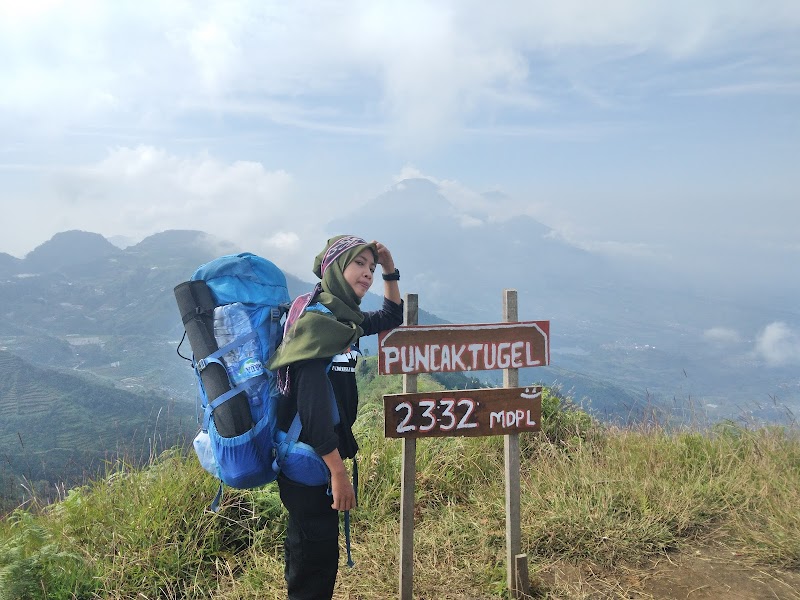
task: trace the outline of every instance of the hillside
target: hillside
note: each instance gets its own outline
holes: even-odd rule
[[[551,319],[553,365],[519,373],[522,383],[540,382],[558,389],[604,421],[631,424],[656,416],[663,421],[711,424],[727,419],[774,423],[789,422],[800,388],[792,362],[768,369],[748,347],[753,342],[741,337],[734,348],[706,341],[701,324],[711,314],[753,325],[761,313],[672,292],[657,296],[621,277],[617,267],[555,239],[547,228],[528,218],[509,223],[481,221],[482,225],[464,228],[464,216],[454,211],[432,183],[413,179],[372,203],[362,226],[393,241],[393,251],[403,274],[402,290],[420,294],[420,324],[453,321],[459,316],[489,323],[499,319],[501,287],[519,284],[520,316]],[[223,253],[245,250],[200,231],[162,231],[122,250],[95,233],[75,231],[58,234],[21,259],[0,255],[0,348],[50,374],[40,378],[53,384],[38,393],[52,402],[73,392],[58,389],[64,372],[81,377],[81,385],[98,384],[151,399],[160,407],[174,406],[176,419],[187,424],[194,420],[196,391],[192,369],[175,353],[183,333],[172,290],[201,264]],[[37,444],[27,440],[23,419],[5,436],[4,489],[22,476],[53,482],[70,459],[88,462],[132,440],[129,450],[138,456],[149,454],[147,438],[119,430],[117,423],[131,420],[123,405],[108,405],[102,419],[90,425],[97,443],[91,450],[76,448],[68,460],[60,450],[61,421],[46,418],[37,422]],[[429,217],[410,223],[404,214],[394,219],[381,218],[382,211],[399,204],[430,207]],[[430,260],[433,239],[449,248],[452,255],[445,263]],[[294,296],[309,290],[312,284],[287,273],[290,294]],[[15,455],[22,443],[37,459],[24,462]],[[366,310],[377,308],[381,298],[370,293],[362,304]],[[498,373],[475,373],[482,383],[498,383]],[[15,403],[14,390],[0,391],[0,404]],[[418,239],[397,236],[397,227],[416,231]],[[365,354],[375,354],[375,338],[363,341]],[[775,313],[770,318],[794,319],[793,312]],[[681,315],[693,315],[683,323]],[[90,415],[89,410],[71,416]]]
[[[175,402],[165,397],[128,391],[91,377],[36,366],[5,351],[0,351],[0,449],[2,460],[2,488],[0,492],[0,506],[17,504],[30,494],[21,486],[33,487],[41,498],[51,497],[59,485],[69,487],[102,474],[107,463],[123,457],[135,464],[146,464],[152,453],[184,442],[186,437],[197,428],[188,410],[176,409]]]
[[[19,478],[54,483],[79,481],[84,470],[94,471],[102,458],[113,456],[121,447],[137,456],[147,455],[152,416],[162,410],[160,425],[173,430],[178,422],[180,433],[194,423],[196,391],[192,369],[176,352],[183,331],[172,291],[177,284],[188,279],[197,267],[221,254],[240,251],[231,244],[201,232],[176,230],[156,234],[122,250],[95,233],[76,231],[60,233],[21,259],[0,260],[0,349],[5,350],[4,368],[9,372],[31,373],[35,364],[37,376],[29,380],[10,377],[0,389],[0,406],[24,406],[23,413],[14,413],[0,428],[7,433],[0,440],[4,475],[0,495],[20,499]],[[311,289],[312,285],[287,273],[289,292],[294,297]],[[86,432],[92,444],[88,448],[65,437],[64,429]],[[141,413],[129,411],[134,392],[142,396]],[[363,303],[368,310],[379,306],[381,299],[372,294]],[[96,407],[88,399],[110,396],[116,400]],[[421,320],[431,323],[441,320],[421,310]],[[68,410],[65,399],[87,396]],[[364,343],[366,353],[375,353],[375,340]],[[11,355],[25,361],[24,366],[14,367]],[[192,352],[186,341],[180,349],[185,356]],[[176,422],[164,420],[168,408]],[[19,385],[29,385],[20,398]],[[30,419],[34,413],[53,417]]]
[[[800,500],[800,437],[795,429],[749,429],[731,424],[711,432],[603,426],[548,391],[543,398],[542,433],[521,435],[521,521],[524,551],[528,556],[532,597],[551,600],[624,599],[674,600],[680,599],[796,600],[800,599],[800,521],[795,510]],[[68,598],[261,600],[283,598],[282,545],[285,515],[274,484],[253,491],[226,490],[219,514],[206,510],[217,486],[192,457],[175,450],[163,454],[142,470],[119,464],[108,476],[69,493],[63,501],[38,510],[34,504],[0,523],[0,585],[4,585],[4,600]],[[480,600],[506,597],[503,461],[502,437],[420,439],[416,453],[414,597],[442,600]],[[335,598],[365,600],[397,597],[401,442],[383,437],[380,394],[400,391],[400,377],[376,377],[374,359],[358,368],[363,404],[355,430],[361,446],[359,507],[353,512],[354,568],[341,567]],[[421,375],[420,390],[438,389],[437,383]]]

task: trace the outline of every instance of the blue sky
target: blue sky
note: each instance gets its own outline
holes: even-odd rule
[[[169,228],[199,228],[276,257],[276,262],[305,271],[307,242],[317,248],[328,221],[363,204],[406,176],[424,177],[439,184],[449,202],[478,220],[534,216],[571,242],[588,249],[732,276],[742,272],[780,280],[800,258],[800,168],[800,3],[795,0],[481,2],[465,1],[133,2],[0,0],[0,249],[20,257],[57,232],[76,228],[135,239]]]

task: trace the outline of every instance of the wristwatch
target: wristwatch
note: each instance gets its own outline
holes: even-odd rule
[[[387,273],[389,274],[383,273],[382,276],[383,280],[386,281],[398,281],[400,278],[400,273],[398,269],[396,268],[393,273]]]

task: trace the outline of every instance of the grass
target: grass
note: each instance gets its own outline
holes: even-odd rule
[[[674,430],[656,426],[620,428],[601,425],[548,389],[543,400],[543,432],[521,436],[522,535],[537,598],[588,598],[570,591],[547,574],[586,563],[612,578],[642,568],[646,561],[711,534],[722,537],[744,561],[796,570],[800,567],[800,442],[796,428],[754,428],[728,423],[704,431]],[[106,475],[86,486],[71,490],[60,502],[17,510],[0,524],[0,600],[96,598],[126,599],[167,598],[263,599],[283,597],[282,544],[285,517],[274,483],[259,490],[226,490],[219,513],[207,511],[217,485],[184,450],[172,449],[153,459],[149,466],[141,470],[119,462],[110,466]],[[414,597],[444,599],[505,598],[505,524],[502,438],[425,438],[417,442],[415,517]],[[400,392],[400,377],[377,378],[369,364],[360,372],[363,404],[356,431],[361,447],[359,508],[353,512],[353,551],[357,566],[341,568],[336,598],[362,599],[397,597],[398,577],[401,442],[383,437],[381,394]],[[420,377],[420,390],[435,388],[431,379]]]

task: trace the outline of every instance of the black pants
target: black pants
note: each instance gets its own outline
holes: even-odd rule
[[[339,522],[338,512],[331,507],[333,499],[327,494],[328,486],[304,486],[279,475],[278,482],[281,499],[289,514],[285,545],[285,575],[289,600],[322,600],[332,598],[339,563],[339,546],[338,542]]]

